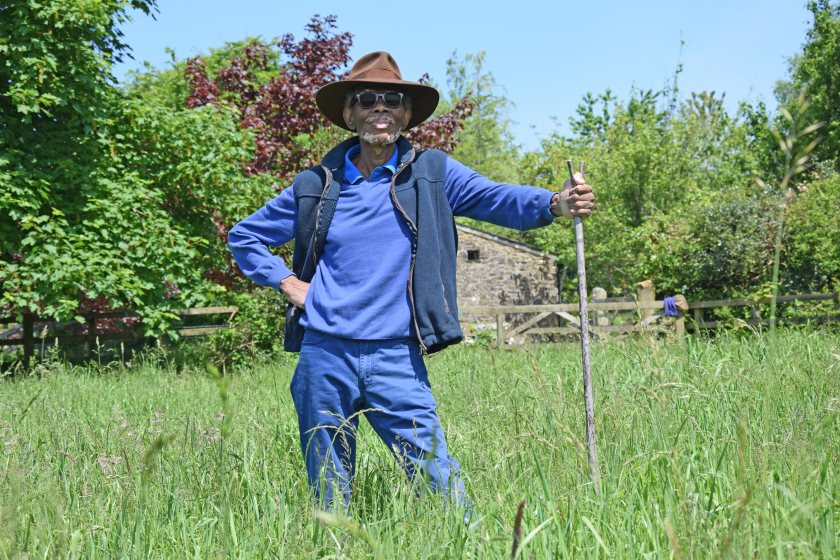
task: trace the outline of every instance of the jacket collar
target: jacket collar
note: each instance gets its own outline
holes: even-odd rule
[[[358,136],[353,137],[343,141],[329,151],[324,157],[321,164],[332,172],[333,177],[343,177],[343,172],[346,153],[351,147],[360,144]],[[397,141],[398,161],[398,168],[411,160],[414,156],[414,151],[410,143],[406,140],[404,136],[400,136]]]

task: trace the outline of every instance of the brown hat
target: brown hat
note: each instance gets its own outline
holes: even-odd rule
[[[407,94],[411,97],[412,109],[412,116],[405,129],[409,129],[425,121],[434,111],[438,104],[440,93],[433,87],[415,82],[403,80],[398,65],[391,55],[383,51],[377,51],[363,56],[353,65],[346,79],[324,85],[316,92],[316,104],[324,116],[334,124],[344,129],[349,130],[344,120],[343,111],[347,92],[358,86],[384,86]]]

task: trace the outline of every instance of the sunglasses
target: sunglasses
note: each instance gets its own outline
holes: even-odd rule
[[[402,105],[404,94],[397,92],[378,93],[368,92],[362,92],[353,97],[349,106],[351,107],[357,101],[362,109],[372,109],[381,98],[384,102],[386,107],[394,109],[398,108]]]

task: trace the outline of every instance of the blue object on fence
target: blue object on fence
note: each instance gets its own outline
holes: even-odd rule
[[[678,312],[674,297],[664,297],[664,315],[671,317],[678,317]]]

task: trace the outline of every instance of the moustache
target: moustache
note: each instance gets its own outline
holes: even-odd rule
[[[383,114],[372,115],[368,117],[365,121],[366,123],[381,122],[386,122],[390,124],[396,123],[395,122],[394,118],[390,115],[386,113],[381,113]]]

